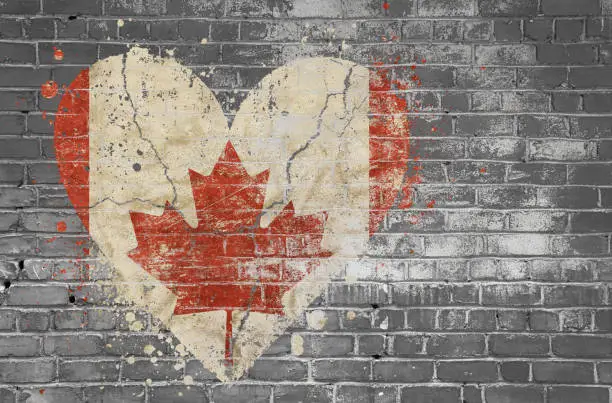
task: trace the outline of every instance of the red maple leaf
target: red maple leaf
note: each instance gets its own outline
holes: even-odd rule
[[[259,226],[265,195],[265,188],[269,174],[268,169],[253,177],[249,176],[233,146],[229,141],[209,177],[189,170],[198,221],[198,226],[194,229],[185,222],[183,216],[167,202],[163,215],[157,216],[135,212],[130,213],[138,244],[137,248],[129,252],[129,256],[160,281],[178,297],[174,312],[178,315],[219,310],[226,310],[226,359],[231,360],[232,315],[232,310],[246,310],[283,315],[282,296],[317,266],[320,258],[329,257],[331,253],[322,249],[321,244],[327,216],[325,212],[301,216],[295,216],[293,205],[290,201],[266,229]]]

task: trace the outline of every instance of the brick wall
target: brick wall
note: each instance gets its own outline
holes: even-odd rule
[[[0,295],[0,402],[175,402],[438,402],[608,403],[612,401],[612,334],[610,237],[612,222],[612,0],[390,0],[386,8],[380,0],[0,0],[0,273],[5,288]],[[347,269],[293,329],[278,340],[239,383],[220,384],[195,360],[178,355],[170,335],[158,332],[156,320],[145,313],[135,312],[143,331],[130,327],[130,307],[102,305],[105,290],[94,282],[109,273],[89,270],[80,245],[88,240],[58,180],[49,121],[59,102],[40,97],[40,85],[50,79],[67,85],[81,69],[106,56],[122,53],[135,42],[158,54],[174,49],[175,57],[201,74],[202,80],[214,90],[230,118],[249,89],[275,67],[301,56],[339,56],[364,64],[401,57],[399,64],[391,67],[400,79],[413,63],[422,83],[404,94],[412,103],[421,102],[412,130],[415,154],[420,157],[424,182],[417,186],[412,209],[390,212],[383,232],[372,240],[369,263],[358,270]],[[53,60],[54,45],[66,53],[63,61]],[[68,222],[67,232],[57,232],[57,221]],[[142,350],[149,344],[156,348],[153,359]],[[426,213],[415,225],[411,216]]]

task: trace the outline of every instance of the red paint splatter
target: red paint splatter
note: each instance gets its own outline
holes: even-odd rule
[[[45,98],[49,99],[54,97],[57,95],[58,91],[58,85],[55,81],[49,80],[41,86],[41,95]]]
[[[57,223],[56,226],[58,232],[65,232],[67,228],[67,224],[63,221],[61,221]]]
[[[411,122],[406,114],[409,110],[406,99],[398,95],[394,90],[409,88],[408,84],[392,79],[390,68],[377,67],[370,72],[370,111],[372,115],[369,128],[370,134],[370,171],[369,175],[370,187],[370,206],[369,229],[370,235],[376,233],[388,210],[395,204],[399,192],[401,196],[398,207],[405,208],[412,205],[411,197],[413,184],[420,182],[420,177],[416,174],[405,178],[410,158],[410,134]],[[375,66],[382,66],[378,61]]]
[[[383,8],[386,10],[388,10],[390,6],[390,4],[389,3],[385,1],[383,4]]]
[[[479,170],[479,172],[483,174],[487,172],[487,169],[485,167],[481,167]]]
[[[432,200],[427,203],[427,208],[432,208],[434,207],[436,202],[435,200]]]
[[[39,389],[39,392],[41,395],[45,393],[45,389]]]
[[[486,70],[486,67],[485,66],[481,66],[480,68],[482,71]]]
[[[220,310],[226,310],[226,359],[231,359],[231,311],[249,308],[251,312],[285,314],[281,297],[320,263],[320,258],[329,257],[331,253],[322,249],[321,244],[327,215],[323,212],[296,217],[291,201],[266,229],[259,226],[259,218],[265,198],[265,188],[269,174],[268,169],[251,178],[244,168],[233,146],[228,142],[225,150],[209,176],[204,176],[190,170],[189,174],[198,217],[198,227],[193,229],[184,220],[182,215],[167,203],[163,215],[157,216],[135,212],[130,213],[138,245],[128,255],[148,272],[163,282],[178,298],[174,311],[177,315]]]
[[[88,210],[89,202],[89,145],[88,130],[89,108],[89,69],[84,69],[75,79],[67,89],[61,100],[57,113],[54,128],[54,143],[60,175],[60,179],[79,217],[87,230],[89,222]]]
[[[56,61],[60,61],[63,60],[64,56],[64,52],[60,49],[56,47],[53,47],[54,53],[54,55],[53,56]]]

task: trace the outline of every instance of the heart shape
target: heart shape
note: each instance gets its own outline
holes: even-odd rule
[[[117,270],[113,282],[121,299],[148,310],[172,331],[182,344],[223,381],[237,379],[272,342],[287,329],[345,266],[357,262],[365,254],[369,236],[377,230],[387,210],[397,201],[397,192],[402,190],[408,157],[408,129],[406,117],[385,116],[406,107],[397,97],[377,94],[389,91],[388,78],[378,76],[372,81],[367,68],[336,58],[304,58],[277,69],[266,76],[242,103],[230,127],[214,94],[191,71],[170,58],[158,58],[135,46],[128,53],[99,61],[76,77],[61,101],[55,123],[55,145],[61,179],[76,210],[102,254]],[[263,229],[273,224],[291,202],[296,218],[322,212],[327,213],[321,244],[331,257],[320,257],[317,269],[303,273],[303,278],[282,296],[282,314],[235,310],[230,317],[222,310],[176,314],[177,298],[170,288],[129,256],[139,246],[132,221],[133,214],[163,215],[167,202],[192,229],[198,226],[198,211],[188,171],[209,177],[229,142],[250,178],[268,170],[263,210],[257,220]],[[226,334],[232,328],[232,365],[228,365]],[[384,115],[369,119],[370,111]]]

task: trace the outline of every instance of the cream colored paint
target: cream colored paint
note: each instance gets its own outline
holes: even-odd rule
[[[114,56],[97,63],[90,68],[90,232],[103,254],[116,268],[117,278],[112,282],[119,287],[121,297],[147,309],[164,322],[187,349],[222,380],[237,379],[254,361],[299,315],[324,288],[333,274],[363,254],[368,237],[368,178],[369,170],[368,73],[367,69],[343,60],[328,58],[303,59],[276,70],[262,80],[242,104],[230,129],[215,96],[192,72],[171,59],[150,56],[145,49],[133,48],[124,56]],[[233,316],[234,338],[234,367],[224,366],[225,312],[221,311],[183,315],[172,315],[177,298],[126,255],[137,245],[128,211],[136,211],[160,215],[166,200],[173,202],[193,227],[197,222],[188,174],[188,168],[208,176],[228,140],[232,141],[249,174],[253,175],[270,168],[270,178],[266,191],[265,208],[269,209],[261,221],[264,226],[291,200],[298,214],[327,210],[328,217],[322,245],[334,253],[332,258],[322,260],[320,268],[284,295],[285,316],[236,311]]]

